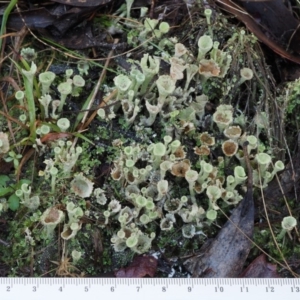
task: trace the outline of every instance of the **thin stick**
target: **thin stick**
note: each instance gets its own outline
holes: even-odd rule
[[[90,101],[86,109],[89,110],[94,102],[95,98],[97,94],[101,84],[103,81],[105,77],[108,66],[113,54],[114,50],[113,48],[109,53],[103,69],[101,74],[95,87],[94,88],[92,96]],[[81,123],[84,123],[86,119],[88,114],[88,110],[87,112],[85,112],[83,117],[81,121]],[[115,39],[113,44],[117,44],[119,40],[120,39]],[[80,127],[81,130],[83,126],[84,128],[84,124]]]

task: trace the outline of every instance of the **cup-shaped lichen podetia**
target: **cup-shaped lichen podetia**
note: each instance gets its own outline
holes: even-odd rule
[[[227,140],[222,143],[222,150],[226,157],[230,157],[234,156],[237,152],[239,147],[238,143],[231,139]]]
[[[196,229],[194,225],[192,224],[185,224],[182,228],[182,233],[183,237],[188,238],[193,238],[196,233]]]
[[[164,34],[169,32],[170,28],[170,25],[166,22],[161,22],[159,25],[159,31]]]
[[[9,142],[8,135],[6,133],[0,132],[0,154],[6,153],[8,152],[10,147]]]
[[[284,217],[281,223],[282,229],[280,233],[277,237],[278,240],[280,240],[284,237],[286,233],[288,234],[291,240],[292,240],[291,232],[297,225],[297,220],[292,216],[287,216],[289,217]]]
[[[179,177],[185,177],[186,172],[189,170],[190,170],[191,163],[190,160],[186,159],[176,162],[175,161],[171,167],[171,172],[174,176]]]
[[[242,129],[238,126],[230,126],[224,130],[224,134],[226,137],[235,141],[237,141],[240,137],[242,133]]]
[[[183,79],[184,75],[183,72],[186,68],[186,66],[184,60],[176,57],[171,57],[169,61],[171,65],[170,70],[170,74],[171,78],[175,81],[178,80]]]
[[[82,253],[76,250],[73,250],[71,253],[73,264],[76,264],[80,259],[82,255]]]
[[[73,238],[81,228],[82,227],[82,223],[80,222],[76,222],[69,224],[65,224],[63,230],[61,234],[61,238],[65,240],[68,240]]]
[[[77,75],[75,75],[72,80],[73,84],[72,93],[72,95],[76,97],[79,96],[80,89],[85,86],[85,80],[81,77],[83,76]]]
[[[231,175],[227,176],[226,180],[227,184],[226,187],[226,191],[233,192],[237,185],[238,185],[246,181],[247,177],[245,170],[242,166],[236,166],[234,170],[234,176]]]
[[[168,212],[172,214],[178,213],[177,212],[181,209],[184,204],[179,198],[169,198],[165,201],[164,205],[164,209]]]
[[[56,167],[52,166],[49,171],[49,172],[51,175],[51,192],[54,193],[55,191],[56,180],[58,172],[58,169]]]
[[[153,156],[152,159],[154,168],[157,169],[159,166],[162,160],[162,158],[166,153],[166,147],[163,143],[159,142],[160,143],[152,144],[154,146],[150,147],[152,148],[152,152]]]
[[[180,57],[187,53],[188,50],[187,49],[184,45],[180,43],[176,43],[175,46],[175,57]]]
[[[147,92],[148,88],[148,86],[152,80],[154,76],[158,73],[160,64],[160,62],[159,58],[155,57],[151,57],[148,53],[146,55],[145,53],[143,57],[141,60],[140,65],[144,75],[145,75],[145,79],[141,87],[140,91],[141,95],[145,94]]]
[[[71,94],[72,90],[72,84],[69,82],[63,82],[58,85],[58,90],[60,93],[60,101],[58,109],[58,112],[61,112],[63,107],[65,103],[65,101],[67,97],[67,95]]]
[[[168,181],[166,180],[161,180],[157,183],[157,187],[158,193],[157,200],[159,200],[166,196],[168,192],[169,188]]]
[[[275,173],[279,172],[283,170],[284,170],[285,167],[283,162],[279,160],[280,161],[276,161],[275,165],[274,163],[274,168],[272,172],[273,175],[275,175]]]
[[[33,62],[32,61],[30,70],[26,70],[22,69],[21,71],[25,79],[26,78],[28,81],[29,85],[25,84],[25,88],[28,89],[26,88],[31,88],[32,91],[33,87],[33,83],[35,74],[36,74],[37,68],[36,64]],[[26,95],[27,97],[27,94]]]
[[[45,118],[49,118],[49,104],[51,103],[52,99],[52,98],[49,94],[45,94],[39,99],[38,100],[40,103],[44,111],[44,116]]]
[[[53,100],[51,104],[52,104],[52,109],[51,118],[56,119],[60,116],[57,113],[56,115],[56,110],[58,110],[61,101],[59,100]]]
[[[210,173],[213,172],[213,165],[209,163],[207,163],[203,160],[201,160],[200,163],[201,168],[198,179],[196,180],[201,184],[203,184],[207,179]]]
[[[47,72],[40,73],[39,76],[39,80],[42,85],[42,95],[45,95],[49,93],[50,91],[50,86],[54,80],[56,76],[55,73],[54,73],[50,71],[45,71]]]
[[[132,248],[137,245],[138,241],[138,234],[134,233],[132,233],[130,237],[126,240],[126,245],[128,248]]]
[[[72,81],[74,85],[74,86],[79,87],[83,87],[85,84],[85,80],[81,77],[83,76],[77,75],[75,75],[72,80]]]
[[[216,211],[212,209],[211,209],[206,212],[206,216],[208,220],[213,221],[217,218],[217,211]]]
[[[60,128],[61,132],[66,132],[67,130],[70,126],[70,121],[66,118],[61,118],[57,120],[57,126]]]
[[[146,103],[146,109],[147,109],[149,113],[149,117],[147,119],[143,119],[142,122],[145,126],[151,126],[155,121],[157,115],[161,110],[162,106],[160,105],[151,105],[147,100]]]
[[[255,159],[258,165],[258,168],[262,177],[268,168],[271,162],[271,156],[266,153],[258,153],[257,155],[256,153]]]
[[[217,186],[213,185],[207,187],[206,193],[209,199],[209,205],[210,209],[217,210],[219,209],[218,204],[217,206],[216,202],[220,197],[221,199],[222,193],[221,189]]]
[[[55,207],[50,207],[44,212],[40,218],[41,223],[44,227],[46,235],[47,238],[51,238],[57,225],[63,221],[65,217],[63,211],[59,210]]]
[[[206,82],[209,78],[214,77],[216,77],[220,75],[220,71],[221,71],[220,67],[214,60],[210,59],[202,59],[200,60],[199,69],[199,73],[201,76],[201,78],[202,82]]]
[[[166,97],[170,95],[174,92],[176,85],[175,86],[175,81],[168,75],[161,75],[163,76],[159,76],[159,77],[156,81],[157,88],[159,93],[159,97],[158,101],[162,106],[165,101]]]
[[[121,74],[114,78],[114,82],[118,92],[117,96],[117,100],[121,100],[125,97],[126,93],[130,87],[132,83],[128,76]]]
[[[209,132],[204,132],[200,134],[199,139],[202,145],[211,146],[215,145],[215,137],[214,137],[207,133]]]
[[[281,225],[282,225],[282,228],[288,231],[289,231],[293,230],[296,226],[297,225],[297,221],[293,216],[290,216],[283,218]]]
[[[240,184],[246,181],[247,177],[245,170],[242,166],[236,166],[234,170],[234,174],[235,180],[237,184]]]
[[[184,89],[184,91],[187,91],[190,84],[194,76],[198,73],[199,69],[199,67],[197,65],[193,64],[187,64],[186,67],[186,81]]]
[[[198,172],[193,170],[188,170],[185,174],[185,178],[188,182],[189,184],[189,190],[192,202],[195,203],[196,203],[195,193],[194,188],[195,183],[197,180],[199,176]]]
[[[88,179],[89,178],[84,177],[82,173],[75,175],[74,179],[71,182],[71,190],[77,195],[83,198],[91,197],[90,196],[93,190],[93,184],[95,184]]]
[[[66,209],[68,214],[69,224],[78,222],[83,215],[84,214],[82,209],[74,204],[73,202],[68,202],[66,206]]]
[[[200,37],[198,41],[198,61],[202,59],[211,49],[213,45],[213,42],[211,37],[207,35],[204,35]]]
[[[247,146],[247,151],[249,155],[251,151],[257,148],[258,144],[258,142],[257,138],[253,135],[248,135],[246,139],[249,144]]]
[[[251,80],[253,77],[253,71],[251,69],[247,68],[244,68],[240,70],[240,73],[241,77],[238,83],[239,85],[243,83],[248,80]]]
[[[23,183],[21,186],[21,189],[17,190],[16,190],[15,194],[22,200],[21,203],[25,206],[29,208],[31,210],[35,210],[39,207],[40,203],[40,197],[36,195],[35,196],[31,196],[31,188],[27,183]]]
[[[233,121],[233,107],[230,105],[219,105],[217,108],[216,112],[213,115],[213,120],[217,125],[221,132],[222,130],[222,133],[225,129],[229,127],[229,126]]]
[[[24,107],[24,100],[23,102],[25,95],[26,94],[22,91],[20,90],[15,93],[15,98],[19,101],[20,105],[20,106]]]
[[[34,97],[33,88],[33,84],[35,76],[37,70],[37,66],[32,61],[30,70],[26,70],[22,69],[21,71],[23,75],[25,88],[25,94],[27,102],[27,109],[29,117],[30,124],[30,128],[31,136],[32,140],[35,140],[36,135],[35,131],[36,125],[36,110]]]
[[[170,170],[171,170],[172,167],[174,163],[170,161],[166,160],[160,163],[160,173],[161,179],[164,179],[165,176],[167,171]]]
[[[164,218],[161,219],[160,225],[160,229],[164,231],[170,231],[173,227],[173,226],[176,221],[174,214],[167,213]]]

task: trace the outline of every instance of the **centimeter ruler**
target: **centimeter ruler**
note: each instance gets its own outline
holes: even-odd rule
[[[82,300],[84,296],[89,300],[128,300],[142,300],[181,300],[185,299],[192,300],[206,299],[213,300],[228,299],[257,300],[289,300],[300,299],[300,278],[292,279],[261,279],[257,278],[253,279],[237,278],[224,279],[192,278],[0,278],[0,300],[15,300],[19,299],[32,300],[64,300],[68,299],[75,300]]]

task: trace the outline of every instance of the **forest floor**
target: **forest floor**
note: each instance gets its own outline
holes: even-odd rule
[[[51,1],[47,4],[20,2],[4,12],[1,30],[0,89],[0,276],[46,276],[101,277],[105,276],[208,277],[298,277],[300,273],[299,218],[300,139],[299,132],[300,88],[298,58],[277,46],[273,50],[292,61],[282,58],[260,42],[254,34],[260,31],[253,24],[252,31],[241,23],[239,18],[221,10],[219,6],[181,1],[137,1],[131,6],[129,0],[122,4],[109,1],[90,1],[90,6],[66,6],[63,1]]]

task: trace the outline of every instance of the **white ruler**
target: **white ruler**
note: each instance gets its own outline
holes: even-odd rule
[[[0,278],[0,300],[15,300],[19,299],[30,300],[81,300],[85,299],[90,300],[156,300],[181,300],[185,299],[192,300],[196,299],[223,300],[227,299],[234,300],[289,300],[300,299],[300,279],[223,279],[167,278],[163,279],[159,278],[126,279],[112,278]]]

